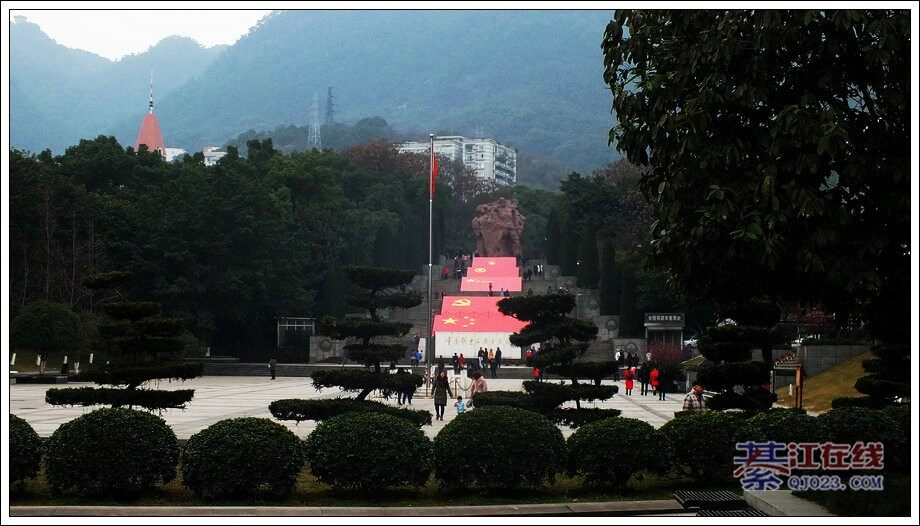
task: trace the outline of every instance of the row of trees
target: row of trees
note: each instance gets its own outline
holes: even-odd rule
[[[354,287],[347,281],[343,265],[375,265],[412,269],[427,264],[427,156],[399,154],[391,144],[382,141],[366,143],[341,151],[278,153],[270,139],[249,141],[245,159],[234,146],[216,166],[205,166],[200,154],[169,165],[144,149],[136,153],[122,147],[112,137],[99,137],[68,148],[62,156],[11,151],[10,189],[11,207],[11,311],[14,316],[36,300],[66,304],[85,317],[99,314],[98,299],[83,283],[88,276],[109,270],[129,268],[135,273],[131,292],[162,304],[165,313],[186,318],[190,330],[207,345],[218,348],[272,347],[276,315],[339,316],[352,309],[344,300]],[[522,187],[498,191],[483,184],[457,163],[442,162],[435,204],[435,250],[473,247],[470,223],[477,204],[513,193],[530,221],[539,224],[553,198],[551,193]],[[527,245],[541,251],[542,235],[532,230]]]

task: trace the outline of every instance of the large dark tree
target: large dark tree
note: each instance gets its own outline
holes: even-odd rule
[[[84,283],[89,289],[110,295],[99,305],[107,317],[98,324],[99,337],[97,342],[98,350],[109,358],[106,364],[82,374],[83,378],[100,385],[110,385],[114,387],[49,389],[46,394],[46,402],[53,405],[109,405],[115,407],[140,407],[150,410],[159,410],[171,408],[182,408],[194,397],[194,390],[165,390],[142,388],[145,383],[160,380],[186,380],[202,375],[202,365],[198,363],[185,363],[176,358],[185,345],[180,337],[185,329],[186,319],[161,314],[161,305],[155,302],[143,301],[128,301],[125,296],[126,287],[133,275],[128,272],[113,271],[88,277]]]
[[[640,184],[655,213],[651,261],[668,270],[670,280],[685,290],[732,301],[770,294],[824,304],[843,313],[850,304],[863,315],[876,337],[889,342],[906,342],[908,333],[909,232],[908,95],[910,17],[907,11],[704,10],[692,11],[618,11],[604,36],[605,78],[611,89],[619,126],[610,131],[610,139],[631,161],[646,167]]]
[[[83,347],[79,317],[68,307],[62,304],[42,302],[37,302],[29,305],[13,319],[11,326],[11,344],[14,349],[27,349],[36,352],[39,358],[40,374],[44,373],[47,361],[51,354],[80,351]]]
[[[367,310],[369,317],[338,317],[326,316],[320,320],[319,334],[350,342],[344,348],[347,359],[363,365],[369,369],[342,368],[318,370],[312,373],[313,384],[317,389],[335,387],[348,391],[357,391],[356,401],[363,402],[372,391],[379,390],[387,397],[395,391],[413,389],[423,385],[423,377],[415,374],[392,374],[381,370],[381,364],[400,359],[406,355],[407,346],[395,340],[405,336],[411,328],[411,323],[394,322],[381,319],[379,311],[383,309],[406,309],[422,304],[421,294],[404,289],[415,275],[415,271],[363,266],[350,266],[343,269],[349,281],[362,290],[345,298],[349,305]],[[281,411],[276,403],[275,418],[298,420],[308,420],[328,417],[332,413],[362,410],[375,411],[380,409],[373,404],[340,404],[333,400],[309,405],[287,401],[284,405],[297,405],[301,411]],[[381,338],[388,338],[389,342],[382,342]]]
[[[881,348],[860,391],[892,398],[904,390],[892,387],[884,372],[903,367],[909,338],[910,229],[909,128],[910,14],[907,10],[731,10],[618,12],[608,26],[603,43],[606,74],[619,124],[608,137],[631,161],[647,168],[639,183],[655,214],[650,259],[678,288],[729,304],[743,302],[766,294],[789,301],[823,305],[837,316],[837,326],[846,325],[848,316],[864,324],[889,350]]]
[[[770,370],[772,366],[772,348],[784,340],[782,332],[774,327],[780,318],[780,308],[766,297],[728,307],[725,313],[735,324],[709,328],[700,341],[700,352],[708,362],[700,369],[698,378],[707,390],[717,393],[709,400],[710,409],[726,409],[765,410],[770,408],[777,397],[764,386],[770,383]],[[753,350],[760,350],[762,357],[760,361],[752,360]]]
[[[587,421],[618,415],[617,410],[591,410],[581,408],[581,400],[608,400],[617,390],[616,386],[601,385],[601,380],[613,374],[615,364],[611,362],[581,362],[577,359],[586,352],[589,345],[596,337],[598,329],[593,323],[569,316],[575,306],[575,297],[570,294],[551,294],[547,295],[523,296],[504,299],[498,302],[499,312],[530,323],[519,332],[511,335],[511,344],[524,348],[540,342],[540,350],[534,364],[545,372],[570,379],[571,384],[565,385],[532,381],[524,382],[524,388],[527,393],[523,403],[545,414],[556,421],[579,425]],[[567,401],[575,401],[576,409],[559,409]],[[590,380],[591,384],[580,384],[579,379]]]

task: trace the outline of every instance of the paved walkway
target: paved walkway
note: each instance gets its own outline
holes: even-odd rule
[[[354,395],[334,389],[315,390],[307,378],[279,378],[273,381],[263,377],[241,377],[207,376],[184,382],[163,382],[160,387],[164,389],[190,388],[196,390],[195,397],[184,410],[167,410],[161,414],[180,439],[186,439],[195,433],[222,419],[249,416],[272,418],[267,408],[271,401],[288,398],[328,398]],[[40,436],[50,436],[59,425],[91,410],[93,408],[51,406],[45,403],[44,396],[49,385],[15,384],[10,386],[11,413],[27,420]],[[674,412],[680,410],[683,396],[679,393],[668,395],[668,401],[659,401],[656,396],[626,395],[618,394],[611,400],[596,404],[588,403],[582,407],[620,408],[622,416],[644,420],[657,428],[672,418]],[[521,390],[523,380],[507,379],[487,380],[490,390]],[[436,421],[422,428],[429,437],[434,437],[442,427],[457,415],[449,403],[444,422]],[[298,425],[292,422],[282,422],[300,436],[305,437],[315,428],[315,421],[306,421]],[[428,410],[434,415],[433,399],[416,396],[411,408]],[[573,432],[563,426],[563,433],[566,437]],[[380,401],[395,405],[395,398]],[[87,385],[76,383],[68,385],[77,387]],[[623,393],[622,383],[618,383]]]

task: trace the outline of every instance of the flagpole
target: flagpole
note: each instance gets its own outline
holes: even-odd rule
[[[428,378],[431,370],[433,345],[432,334],[432,312],[433,304],[432,300],[433,238],[433,201],[434,165],[435,154],[433,144],[434,138],[434,134],[429,134],[429,140],[430,162],[429,187],[429,248],[428,253],[429,257],[428,266],[428,299],[427,303],[428,311],[428,320],[426,344],[426,378]]]

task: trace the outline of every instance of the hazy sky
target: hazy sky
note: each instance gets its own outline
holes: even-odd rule
[[[86,50],[113,60],[129,54],[142,52],[167,36],[178,35],[190,37],[207,47],[219,44],[232,44],[270,11],[262,10],[215,11],[197,10],[180,11],[112,10],[79,11],[65,10],[10,10],[11,17],[24,16],[30,21],[39,25],[44,32],[59,43],[68,47]]]

